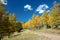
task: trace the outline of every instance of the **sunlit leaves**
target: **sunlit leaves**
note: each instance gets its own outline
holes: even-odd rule
[[[49,27],[54,28],[59,25],[60,25],[60,4],[55,1],[51,9],[50,8],[50,12],[48,14],[45,10],[44,13],[40,16],[36,16],[38,15],[33,14],[32,19],[31,19],[25,23],[24,24],[25,27],[33,27],[31,26],[37,27],[35,26],[39,27],[37,26],[41,27],[40,26],[44,27],[42,25],[46,26],[46,27],[51,26]],[[47,25],[48,25],[49,26],[47,26]]]

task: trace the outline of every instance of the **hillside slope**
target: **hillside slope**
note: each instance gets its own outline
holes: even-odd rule
[[[17,35],[13,36],[9,38],[6,37],[2,40],[60,40],[60,35],[51,34],[42,32],[34,31],[30,30],[26,30],[22,32]]]

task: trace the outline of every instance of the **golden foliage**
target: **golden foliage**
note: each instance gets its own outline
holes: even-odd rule
[[[60,4],[55,2],[54,3],[54,4],[52,8],[51,8],[49,13],[48,14],[45,10],[44,13],[40,16],[33,14],[32,19],[27,21],[27,22],[23,24],[24,29],[25,27],[28,28],[26,27],[32,28],[30,27],[40,26],[41,24],[46,25],[52,26],[50,25],[58,26],[56,25],[60,24]]]

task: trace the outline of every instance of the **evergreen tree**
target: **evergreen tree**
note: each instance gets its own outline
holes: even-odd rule
[[[16,22],[17,27],[16,25],[16,31],[19,32],[23,29],[22,24],[21,22]]]
[[[0,0],[0,40],[1,40],[1,39],[3,36],[3,31],[4,33],[3,28],[2,18],[4,11],[4,9],[2,4]]]
[[[15,32],[16,26],[16,19],[15,14],[11,14],[9,17],[10,28],[9,26],[10,29],[10,32]]]

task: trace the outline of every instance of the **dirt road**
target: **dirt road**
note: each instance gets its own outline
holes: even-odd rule
[[[51,33],[48,33],[36,31],[31,31],[31,32],[40,36],[41,36],[41,35],[46,37],[50,39],[51,40],[60,40],[60,35],[55,34]]]

